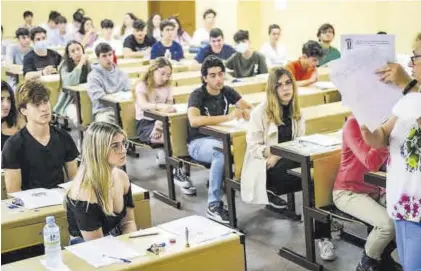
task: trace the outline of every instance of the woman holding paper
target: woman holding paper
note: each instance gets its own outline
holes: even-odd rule
[[[67,218],[69,226],[69,231],[71,238],[70,245],[86,241],[100,238],[107,235],[111,235],[115,236],[132,232],[137,230],[134,218],[134,206],[129,178],[125,172],[118,168],[125,165],[126,161],[127,145],[125,132],[119,127],[111,123],[99,122],[92,123],[85,133],[82,149],[82,161],[78,172],[74,179],[71,187],[67,193],[65,203],[67,211]]]
[[[416,82],[421,82],[421,42],[417,42],[409,65],[413,72],[414,80],[406,73],[403,67],[398,64],[390,64],[378,70],[382,81],[395,84],[400,87],[405,95],[409,95],[400,100],[393,110],[394,116],[374,132],[370,132],[365,125],[361,127],[364,140],[375,148],[389,147],[391,161],[388,166],[386,192],[388,213],[395,222],[396,236],[399,258],[404,269],[408,271],[421,270],[421,153],[421,100],[420,85]]]

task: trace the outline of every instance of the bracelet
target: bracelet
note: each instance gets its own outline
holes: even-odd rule
[[[403,95],[405,95],[418,83],[416,79],[413,79],[405,88],[403,92]]]

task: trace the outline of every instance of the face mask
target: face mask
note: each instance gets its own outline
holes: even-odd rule
[[[34,44],[34,49],[38,51],[44,51],[48,49],[48,44],[47,40],[43,40],[41,41],[36,41]]]
[[[248,43],[244,42],[240,42],[242,43],[237,44],[235,48],[237,52],[243,53],[247,51],[248,49]]]

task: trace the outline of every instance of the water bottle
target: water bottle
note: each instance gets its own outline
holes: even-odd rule
[[[55,221],[54,216],[47,216],[46,219],[46,225],[44,226],[43,233],[44,238],[45,256],[46,265],[50,267],[58,267],[62,261],[61,252],[60,230]]]
[[[169,60],[171,60],[172,56],[170,50],[168,49],[166,49],[164,56],[166,58]]]

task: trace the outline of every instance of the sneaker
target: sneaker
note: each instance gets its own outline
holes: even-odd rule
[[[379,271],[379,263],[378,261],[374,259],[369,257],[364,253],[362,258],[359,263],[356,269],[356,271]]]
[[[190,178],[179,168],[175,168],[173,172],[174,174],[174,183],[180,188],[183,193],[187,195],[191,195],[196,194],[196,189],[193,185]]]
[[[320,256],[323,260],[328,261],[332,261],[336,258],[335,249],[333,244],[330,240],[325,238],[319,241]]]
[[[210,219],[223,224],[229,224],[229,218],[228,211],[221,201],[216,203],[210,204],[209,203],[206,216]]]
[[[287,202],[283,199],[273,193],[272,191],[268,190],[268,195],[269,205],[273,207],[274,208],[279,209],[283,209],[287,206]]]
[[[166,159],[164,150],[158,150],[157,154],[156,155],[156,164],[161,168],[165,168],[166,163]]]

